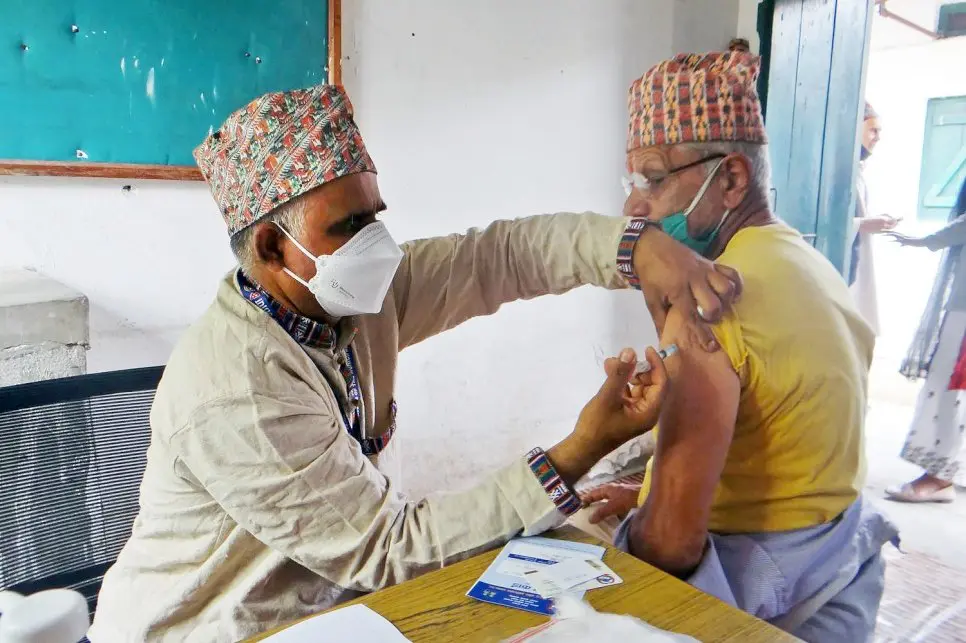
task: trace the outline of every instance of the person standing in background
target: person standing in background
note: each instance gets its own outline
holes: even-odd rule
[[[881,127],[879,116],[868,102],[865,103],[859,170],[856,174],[856,210],[853,222],[851,260],[848,280],[851,292],[859,310],[877,336],[879,332],[878,305],[872,243],[872,235],[889,231],[895,228],[900,220],[887,215],[869,216],[868,207],[868,191],[863,175],[865,163],[880,140]]]
[[[748,39],[736,37],[731,39],[728,46],[728,51],[732,52],[747,53],[751,51]]]
[[[966,425],[966,299],[966,180],[964,180],[947,226],[923,238],[896,233],[888,233],[895,240],[905,247],[925,247],[932,251],[947,250],[943,257],[921,320],[901,369],[902,374],[911,379],[925,378],[924,385],[920,391],[912,424],[901,454],[902,458],[923,468],[925,472],[918,479],[886,489],[888,499],[905,502],[953,502],[956,497],[955,484],[966,485],[966,450],[963,445]]]

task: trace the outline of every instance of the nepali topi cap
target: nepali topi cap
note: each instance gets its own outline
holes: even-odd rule
[[[322,85],[310,88],[264,94],[230,115],[218,130],[210,134],[194,151],[196,162],[225,220],[230,236],[244,229],[283,204],[323,184],[351,174],[376,171],[353,117],[352,105],[344,89],[334,85]]]
[[[630,86],[628,97],[629,123],[627,149],[667,144],[719,142],[742,142],[764,144],[767,140],[761,106],[756,85],[760,67],[760,58],[747,52],[733,51],[723,53],[681,54],[654,66]]]

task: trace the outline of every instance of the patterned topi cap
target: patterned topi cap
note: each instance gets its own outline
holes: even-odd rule
[[[759,58],[747,52],[734,51],[725,53],[683,54],[657,64],[631,85],[628,98],[629,122],[627,149],[668,144],[732,141],[763,144],[767,142],[761,107],[756,87],[760,64]]]
[[[351,102],[341,86],[321,85],[311,88],[266,94],[230,115],[221,127],[205,139],[194,151],[196,162],[226,222],[229,235],[233,235],[257,221],[282,204],[325,183],[355,173],[376,171],[354,119]]]

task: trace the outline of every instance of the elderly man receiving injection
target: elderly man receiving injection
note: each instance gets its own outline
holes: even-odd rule
[[[657,65],[631,86],[627,164],[631,177],[624,214],[646,220],[702,255],[738,269],[746,282],[743,297],[713,331],[724,350],[712,354],[695,347],[684,332],[685,317],[672,307],[659,331],[663,345],[677,344],[679,352],[667,365],[674,384],[656,430],[657,446],[641,488],[615,487],[598,490],[588,500],[608,500],[595,517],[627,512],[639,490],[641,507],[631,512],[616,531],[616,545],[703,590],[812,642],[849,643],[870,640],[883,587],[882,545],[896,535],[895,529],[860,496],[864,478],[863,438],[868,372],[875,337],[855,306],[843,278],[821,254],[769,210],[769,154],[756,87],[759,59],[744,52],[682,56]]]

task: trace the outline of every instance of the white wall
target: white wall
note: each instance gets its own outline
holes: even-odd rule
[[[687,52],[724,51],[731,39],[740,36],[750,38],[748,34],[739,32],[740,0],[717,0],[713,3],[706,0],[675,0],[674,5],[673,27],[674,39],[672,45],[674,53]]]
[[[913,218],[917,210],[920,174],[927,105],[930,98],[966,95],[966,76],[961,69],[966,57],[966,36],[914,45],[871,50],[866,85],[866,97],[880,114],[883,128],[882,138],[868,165],[867,180],[875,193],[873,198],[893,210],[895,214]],[[874,27],[873,44],[877,41]]]
[[[485,3],[355,0],[344,4],[344,80],[357,108],[357,117],[378,169],[380,187],[389,207],[386,222],[399,240],[446,233],[504,218],[558,210],[590,210],[619,215],[625,134],[625,91],[632,79],[679,47],[716,50],[736,33],[738,0],[609,0],[590,3],[579,0],[495,0]],[[400,438],[414,490],[460,483],[468,472],[495,465],[535,445],[549,445],[571,428],[578,411],[602,379],[595,353],[612,353],[627,344],[642,348],[655,338],[642,298],[636,294],[583,290],[561,297],[507,306],[497,317],[478,320],[406,352],[399,371]],[[32,267],[84,292],[92,301],[90,371],[163,363],[180,331],[203,310],[231,259],[220,217],[202,185],[137,182],[134,194],[121,191],[124,182],[4,178],[0,184],[0,236],[7,241],[1,263]]]
[[[896,20],[883,18],[876,12],[874,22],[872,45],[874,49],[891,48],[901,48],[931,42],[929,37],[904,25]],[[941,5],[951,3],[956,0],[888,0],[885,6],[889,12],[914,23],[928,30],[933,30],[937,28],[939,9]]]
[[[90,300],[90,344],[88,372],[129,368],[164,363],[179,334],[209,304],[219,277],[233,264],[220,215],[204,185],[197,183],[97,180],[33,177],[0,177],[0,239],[4,240],[0,267],[27,267],[83,292]],[[122,191],[123,185],[134,185],[131,192]]]
[[[737,32],[737,37],[742,37],[748,39],[752,53],[760,53],[760,39],[757,30],[758,7],[760,0],[739,0]]]

